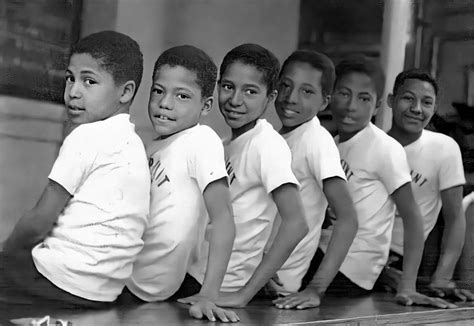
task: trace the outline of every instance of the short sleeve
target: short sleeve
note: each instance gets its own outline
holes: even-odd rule
[[[410,170],[407,159],[405,150],[403,148],[397,141],[391,138],[385,144],[381,144],[379,149],[380,151],[379,160],[377,166],[377,173],[389,194],[393,194],[393,192],[405,184],[411,182]]]
[[[319,136],[320,139],[308,143],[307,153],[307,158],[309,166],[316,180],[322,181],[332,177],[338,177],[346,181],[346,177],[340,162],[340,155],[336,145],[333,139],[328,132],[321,132]]]
[[[445,190],[452,187],[461,185],[465,184],[465,178],[460,148],[456,142],[450,138],[447,138],[445,146],[443,146],[443,152],[444,156],[442,160],[440,160],[439,178],[439,182],[440,190]]]
[[[74,130],[65,138],[61,147],[57,158],[54,163],[48,178],[59,184],[72,195],[76,193],[78,189],[84,181],[91,168],[96,156],[96,148],[88,135],[87,128],[81,125]]]
[[[225,166],[224,151],[222,141],[214,131],[208,127],[202,126],[197,134],[193,136],[193,141],[189,143],[191,145],[189,158],[188,159],[188,168],[190,176],[196,180],[200,190],[203,192],[208,185],[214,181],[227,177],[227,174]]]
[[[276,134],[269,134],[270,137],[264,141],[260,140],[257,145],[258,146],[260,175],[264,187],[268,193],[270,193],[281,185],[288,183],[299,185],[292,171],[291,164],[292,157],[291,156],[291,152],[285,140],[280,135]]]

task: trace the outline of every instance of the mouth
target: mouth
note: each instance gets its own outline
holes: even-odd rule
[[[78,114],[84,111],[85,111],[85,109],[80,107],[74,106],[68,106],[68,109],[69,113],[74,114]]]
[[[154,115],[153,117],[159,121],[174,121],[176,120],[172,119],[169,117],[162,115]]]
[[[233,119],[237,119],[244,115],[244,113],[232,110],[225,109],[227,110],[224,111],[227,117]]]
[[[340,121],[342,122],[340,123],[347,124],[352,124],[356,122],[356,120],[350,116],[346,116],[342,117]]]
[[[416,117],[408,115],[403,116],[408,120],[410,121],[419,122],[423,122],[423,119],[420,117]]]
[[[285,116],[290,118],[295,116],[298,115],[299,112],[295,110],[287,108],[288,107],[281,107],[279,110],[281,114]]]

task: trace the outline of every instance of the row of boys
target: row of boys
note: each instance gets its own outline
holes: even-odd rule
[[[137,42],[117,32],[98,32],[82,39],[72,48],[66,75],[64,98],[70,121],[75,127],[65,139],[50,174],[48,184],[35,207],[21,218],[5,244],[1,256],[0,284],[9,296],[26,295],[91,307],[116,300],[159,301],[169,299],[191,304],[192,317],[238,322],[235,312],[217,307],[243,307],[265,286],[283,295],[273,301],[277,307],[301,309],[318,306],[323,294],[359,295],[372,291],[389,258],[390,244],[399,260],[398,273],[390,265],[384,278],[396,281],[398,302],[453,307],[451,303],[416,292],[416,278],[425,241],[442,207],[446,223],[440,260],[430,286],[442,295],[454,294],[462,298],[473,299],[471,292],[457,289],[451,277],[463,245],[465,223],[461,202],[464,178],[459,147],[449,137],[423,130],[433,115],[438,88],[436,82],[427,74],[416,70],[400,73],[388,101],[393,110],[393,126],[387,135],[370,122],[382,99],[384,76],[377,64],[364,57],[353,57],[334,66],[326,56],[312,51],[295,51],[281,66],[271,51],[254,44],[245,44],[228,51],[220,67],[218,85],[218,107],[232,131],[230,140],[222,142],[213,130],[198,121],[211,110],[218,69],[206,53],[192,46],[179,46],[164,51],[155,62],[148,112],[158,137],[145,150],[129,118],[129,108],[141,82],[143,59]],[[329,104],[339,132],[335,141],[315,116]],[[283,128],[278,132],[261,117],[273,100]],[[328,205],[335,217],[328,228],[320,232]]]

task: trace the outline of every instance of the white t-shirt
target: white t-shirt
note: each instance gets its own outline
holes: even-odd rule
[[[161,140],[155,141],[147,148],[152,180],[151,193],[150,221],[144,236],[144,247],[134,263],[133,274],[127,285],[131,292],[143,300],[148,301],[166,300],[179,289],[190,263],[197,259],[199,244],[203,242],[204,232],[209,221],[203,195],[204,190],[211,182],[227,177],[225,166],[223,145],[219,137],[211,128],[201,125],[197,125]]]
[[[423,218],[424,232],[424,239],[426,239],[435,225],[441,209],[442,204],[441,197],[441,191],[456,186],[463,185],[465,181],[462,159],[460,149],[457,143],[451,138],[440,133],[424,130],[420,138],[414,142],[404,147],[411,170],[412,183],[412,187],[415,200],[419,207]],[[391,250],[403,255],[403,222],[401,217],[396,216],[392,236]]]
[[[290,148],[292,156],[292,169],[300,185],[300,193],[309,230],[307,234],[299,243],[277,274],[286,292],[297,292],[301,285],[301,281],[307,271],[318,246],[321,234],[321,229],[328,203],[323,190],[323,180],[333,177],[338,177],[346,181],[344,172],[340,163],[340,158],[338,150],[333,138],[327,130],[321,126],[318,117],[314,118],[288,133],[283,135]],[[273,232],[277,231],[276,227]]]
[[[133,261],[143,245],[142,236],[146,226],[149,209],[150,176],[144,147],[131,122],[128,114],[120,114],[102,121],[80,125],[66,137],[48,178],[59,184],[72,195],[65,208],[59,216],[56,225],[49,236],[32,249],[33,260],[39,272],[58,287],[74,295],[91,300],[108,302],[114,301],[121,292],[126,281],[131,275]]]
[[[231,199],[236,227],[236,235],[230,260],[221,290],[229,292],[238,290],[244,286],[253,274],[262,259],[264,247],[268,240],[277,211],[271,192],[285,183],[297,184],[297,180],[291,170],[291,153],[283,138],[278,134],[268,122],[263,119],[259,119],[255,127],[225,145],[226,165],[229,176]],[[204,249],[201,255],[199,261],[190,268],[189,272],[196,280],[202,284],[207,263],[207,253]]]
[[[395,210],[395,205],[390,195],[403,185],[411,181],[410,172],[403,147],[395,140],[370,122],[367,127],[362,130],[350,139],[337,145],[340,153],[342,166],[346,174],[348,187],[354,203],[358,218],[359,227],[354,240],[342,265],[340,271],[354,283],[367,290],[371,290],[388,258]],[[321,248],[325,251],[330,238],[324,231],[321,240]]]

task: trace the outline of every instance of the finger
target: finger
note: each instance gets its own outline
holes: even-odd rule
[[[296,306],[296,309],[305,309],[319,307],[320,305],[320,301],[318,300],[308,300]]]
[[[278,307],[277,308],[283,309],[287,306],[291,305],[292,302],[297,299],[297,297],[291,296],[283,298],[281,298],[283,299],[274,305]]]
[[[180,298],[182,299],[177,299],[178,302],[185,304],[193,304],[196,302],[190,298]]]
[[[467,299],[467,300],[472,301],[474,300],[474,295],[471,291],[463,289],[460,289],[460,290],[462,293]]]
[[[453,296],[457,299],[458,299],[463,302],[464,302],[468,299],[467,298],[464,294],[462,290],[459,289],[455,289],[453,292]]]
[[[432,287],[431,289],[430,287],[433,296],[436,296],[442,298],[446,296],[445,290],[444,292],[442,289]]]
[[[397,302],[398,303],[407,306],[411,306],[413,304],[413,300],[411,300],[408,296],[404,295],[397,295],[395,298]]]
[[[202,319],[203,317],[202,311],[196,306],[195,307],[194,305],[190,307],[189,312],[190,316],[197,319]]]
[[[240,319],[236,313],[234,311],[230,310],[227,310],[225,311],[228,318],[231,322],[236,323],[234,322],[239,322],[240,320]]]
[[[285,309],[290,309],[294,308],[298,305],[303,303],[304,301],[305,303],[305,298],[295,297],[288,300],[288,301],[283,304],[282,303],[282,308]]]
[[[207,319],[214,322],[216,320],[212,310],[211,308],[204,307],[202,308],[202,312],[207,318]]]
[[[287,296],[278,298],[273,300],[272,303],[275,304],[283,303],[295,297],[295,295],[289,295]]]
[[[213,311],[218,320],[222,321],[223,322],[229,322],[229,319],[228,319],[224,309],[218,308],[217,307],[213,309]]]

